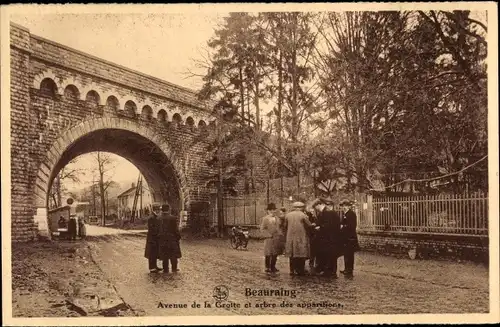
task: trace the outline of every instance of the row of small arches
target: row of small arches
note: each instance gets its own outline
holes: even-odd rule
[[[108,95],[105,100],[93,89],[88,90],[87,92],[81,93],[78,88],[73,84],[68,84],[64,89],[60,89],[52,78],[47,77],[42,79],[39,85],[40,92],[46,95],[53,96],[57,94],[63,94],[65,98],[72,99],[79,99],[87,101],[96,105],[104,105],[117,111],[122,110],[135,116],[139,115],[147,120],[155,118],[161,122],[171,122],[180,125],[185,123],[187,125],[191,127],[197,126],[203,128],[207,127],[207,122],[201,118],[197,121],[191,116],[184,117],[178,113],[174,113],[169,115],[165,109],[161,109],[155,112],[150,104],[141,105],[140,111],[135,101],[131,99],[122,100],[123,106],[122,105],[117,97],[113,95]],[[210,125],[216,122],[211,120]]]

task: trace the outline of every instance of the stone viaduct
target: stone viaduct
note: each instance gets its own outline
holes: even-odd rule
[[[92,56],[31,34],[28,30],[12,23],[10,27],[11,71],[10,97],[11,147],[11,198],[12,242],[27,241],[49,235],[47,225],[48,193],[54,178],[69,161],[82,154],[100,150],[114,153],[129,160],[141,171],[152,191],[155,201],[168,201],[174,209],[188,211],[196,202],[207,201],[210,197],[210,190],[204,186],[207,174],[211,171],[205,164],[203,140],[213,131],[215,120],[208,105],[198,100],[195,92]]]

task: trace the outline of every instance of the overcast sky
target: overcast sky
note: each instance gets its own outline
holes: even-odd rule
[[[189,88],[197,89],[201,84],[200,79],[194,78],[186,79],[185,71],[193,66],[191,59],[198,59],[213,33],[214,28],[224,15],[219,13],[194,13],[188,14],[77,14],[21,15],[11,16],[12,21],[30,29],[30,32],[37,35],[127,67]]]

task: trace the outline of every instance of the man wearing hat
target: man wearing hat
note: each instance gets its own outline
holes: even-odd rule
[[[156,213],[160,211],[160,206],[155,204],[152,208],[152,213],[147,222],[148,229],[146,241],[145,253],[144,257],[148,258],[149,267],[150,273],[155,273],[161,270],[157,267],[157,263],[159,248],[159,220]]]
[[[260,229],[265,237],[264,245],[265,265],[265,272],[279,272],[276,268],[277,257],[280,253],[281,231],[279,227],[279,223],[276,214],[277,206],[273,203],[269,203],[267,207],[267,215],[262,218]]]
[[[355,213],[352,209],[353,205],[353,201],[345,200],[340,203],[343,210],[344,214],[342,221],[341,231],[344,244],[344,256],[345,270],[340,272],[345,274],[346,277],[353,277],[354,261],[354,253],[359,250],[359,245],[356,231],[357,225],[357,218]]]
[[[179,241],[180,239],[180,233],[178,225],[178,217],[174,216],[170,213],[170,206],[164,203],[161,207],[161,211],[159,229],[159,256],[163,263],[163,273],[169,273],[169,260],[172,267],[172,272],[178,272],[178,259],[181,258],[181,253]]]
[[[311,227],[311,223],[306,215],[303,211],[305,204],[301,202],[296,202],[292,204],[293,210],[286,214],[285,218],[287,222],[287,232],[285,250],[286,255],[290,258],[290,274],[305,275],[305,261],[310,255],[310,246],[309,237],[307,231]]]
[[[334,201],[329,197],[327,198],[321,198],[319,201],[315,202],[315,208],[317,212],[317,234],[318,260],[317,271],[321,275],[336,278],[337,268],[337,260],[340,254],[341,250],[342,241],[340,233],[341,220],[340,217],[334,209]]]

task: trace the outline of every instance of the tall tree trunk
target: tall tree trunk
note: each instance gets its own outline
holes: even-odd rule
[[[291,117],[292,129],[291,127],[292,133],[291,137],[292,143],[292,155],[294,159],[295,163],[295,167],[297,179],[297,196],[299,195],[300,189],[300,175],[299,177],[300,164],[298,158],[298,128],[299,130],[298,121],[298,104],[297,100],[298,90],[297,58],[296,40],[297,14],[293,14],[293,19],[294,21],[292,35],[292,42],[293,46],[292,55],[292,65],[291,69],[292,85]]]
[[[278,100],[276,116],[277,143],[277,147],[278,155],[282,157],[282,117],[283,93],[283,53],[282,44],[278,43],[279,58],[278,65]],[[281,206],[285,205],[284,204],[283,196],[284,194],[283,179],[283,164],[279,163],[280,189]],[[283,30],[281,26],[281,19],[279,18],[278,22],[278,26],[280,33],[278,42],[282,42],[283,36]]]
[[[256,125],[256,129],[259,130],[261,129],[260,112],[259,89],[260,85],[257,70],[256,63],[254,63],[254,103],[255,109]]]
[[[61,174],[58,174],[56,178],[57,180],[57,198],[57,202],[56,207],[61,207],[62,205],[62,192],[61,181],[61,177],[60,179]]]
[[[240,95],[241,111],[241,115],[243,118],[244,119],[245,117],[245,108],[244,93],[243,74],[243,69],[241,65],[240,65],[239,69],[240,89]],[[244,120],[243,122],[244,125]]]

